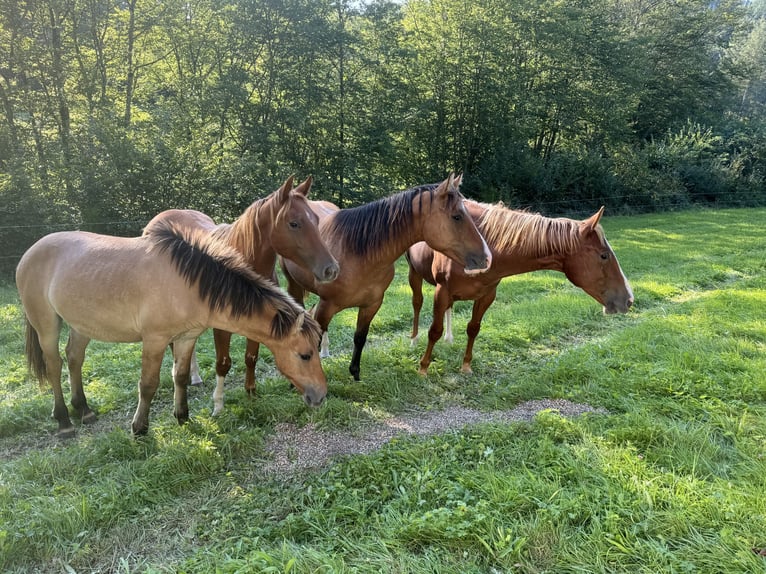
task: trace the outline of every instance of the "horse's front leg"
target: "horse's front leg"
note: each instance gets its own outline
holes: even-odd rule
[[[365,307],[360,307],[358,312],[356,329],[354,335],[354,348],[349,370],[355,381],[360,381],[360,364],[362,351],[367,339],[369,329],[371,322],[382,304],[382,299],[369,306]]]
[[[90,424],[95,422],[97,418],[95,413],[90,408],[83,390],[82,370],[86,348],[91,339],[83,335],[71,328],[65,351],[69,374],[71,393],[71,403],[81,417],[82,424]]]
[[[328,333],[329,323],[337,312],[341,309],[324,299],[321,299],[312,310],[311,314],[316,320],[320,327],[322,332],[322,336],[320,344],[320,358],[326,358],[330,356],[329,347],[329,340]]]
[[[432,361],[432,355],[435,344],[441,337],[444,331],[444,314],[452,305],[452,300],[447,289],[442,284],[437,284],[434,294],[433,319],[430,329],[429,327],[427,348],[420,361],[419,374],[426,375],[429,366]]]
[[[230,345],[232,333],[217,329],[213,330],[216,355],[216,386],[213,393],[213,400],[214,406],[213,415],[215,416],[223,411],[224,403],[224,387],[225,379],[231,367],[232,363],[230,355]]]
[[[174,415],[179,424],[185,424],[189,419],[189,414],[187,390],[191,380],[191,359],[196,343],[196,338],[176,340],[173,346],[174,374]]]
[[[468,340],[461,368],[461,372],[468,374],[472,373],[471,365],[473,354],[473,347],[476,339],[480,331],[482,318],[496,298],[496,287],[488,293],[473,302],[472,316],[466,328],[466,331]]]
[[[412,266],[410,266],[408,278],[412,293],[413,321],[411,336],[411,346],[415,346],[418,337],[419,323],[419,318],[422,307],[424,301],[422,288],[423,280],[422,276],[415,271]]]
[[[245,390],[249,396],[254,397],[256,392],[255,370],[259,352],[260,343],[248,339],[246,344],[245,363]]]
[[[138,405],[132,421],[132,432],[134,436],[145,435],[148,431],[150,405],[158,387],[160,376],[160,369],[165,349],[168,344],[167,340],[160,343],[145,340],[143,344],[142,355],[141,377],[138,385],[139,395]]]

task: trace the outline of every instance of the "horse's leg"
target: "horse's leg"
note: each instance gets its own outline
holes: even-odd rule
[[[196,343],[196,339],[175,341],[173,348],[174,373],[174,415],[179,424],[185,424],[189,419],[189,414],[187,390],[191,380],[191,358],[194,352],[194,348]]]
[[[354,335],[354,348],[350,365],[349,370],[355,381],[360,381],[360,363],[362,351],[367,339],[370,324],[382,304],[382,299],[369,306],[359,308],[358,312],[356,329]]]
[[[322,332],[322,337],[320,345],[320,358],[325,358],[329,356],[329,343],[328,332],[329,324],[334,316],[342,309],[324,299],[320,300],[313,309],[313,316],[319,325]]]
[[[259,352],[260,343],[248,339],[246,344],[245,363],[245,390],[249,396],[254,397],[256,393],[255,370]]]
[[[213,401],[214,405],[213,416],[217,415],[223,411],[224,403],[224,386],[225,378],[230,370],[232,363],[230,356],[230,343],[232,334],[230,332],[217,329],[213,330],[216,355],[216,386],[213,393]]]
[[[468,340],[461,369],[461,372],[468,374],[472,373],[471,365],[473,353],[474,342],[480,331],[481,321],[485,313],[496,298],[496,289],[492,289],[492,291],[474,301],[472,312],[472,316],[466,328]]]
[[[131,427],[133,435],[137,436],[144,435],[148,432],[150,406],[159,384],[160,370],[165,349],[167,345],[167,341],[160,342],[144,340],[143,344],[142,355],[141,377],[139,383],[139,399],[137,408],[133,418]]]
[[[51,386],[54,397],[54,404],[52,416],[58,423],[58,429],[56,435],[60,438],[68,438],[73,437],[75,433],[63,395],[61,383],[61,378],[63,363],[59,350],[59,339],[61,324],[61,320],[57,315],[53,314],[45,319],[46,325],[40,329],[34,329],[34,333],[28,333],[27,352],[30,353],[29,344],[36,345],[41,352],[44,364],[45,377]],[[30,323],[26,328],[33,329]]]
[[[445,331],[443,336],[445,341],[450,344],[454,341],[452,325],[453,313],[452,306],[445,311],[444,318],[444,329]]]
[[[410,266],[408,278],[412,293],[413,321],[411,336],[411,346],[414,347],[418,338],[419,324],[419,318],[422,307],[424,301],[422,288],[423,278]]]
[[[89,407],[84,393],[82,377],[82,369],[86,348],[91,339],[70,328],[69,336],[66,347],[66,355],[69,374],[71,393],[71,403],[81,417],[82,424],[90,424],[96,422],[96,415]]]
[[[444,329],[444,314],[452,305],[452,301],[447,289],[440,284],[437,284],[434,294],[433,319],[430,329],[429,327],[427,348],[420,361],[420,367],[419,372],[422,376],[427,374],[428,367],[432,361],[432,355],[435,344],[442,336]]]
[[[191,356],[190,379],[190,384],[194,386],[202,385],[203,381],[199,370],[199,366],[197,358],[196,349],[196,344]]]

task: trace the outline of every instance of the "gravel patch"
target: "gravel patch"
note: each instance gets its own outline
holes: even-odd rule
[[[327,465],[336,456],[371,453],[395,437],[405,435],[430,435],[479,423],[496,422],[505,423],[531,421],[539,411],[551,409],[566,417],[573,417],[588,413],[606,414],[605,410],[560,399],[544,399],[525,402],[511,410],[485,412],[461,406],[451,406],[439,411],[425,411],[389,418],[364,431],[321,431],[312,424],[300,427],[290,423],[281,423],[275,426],[275,433],[267,440],[266,449],[271,457],[263,463],[262,471],[272,476],[286,476],[309,469],[318,469]]]

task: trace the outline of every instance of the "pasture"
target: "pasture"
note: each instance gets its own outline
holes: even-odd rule
[[[323,359],[329,390],[324,406],[310,410],[275,370],[270,352],[262,351],[255,399],[244,392],[243,338],[234,336],[225,412],[212,418],[215,356],[211,332],[202,335],[197,352],[205,384],[189,390],[190,423],[180,428],[174,418],[169,354],[165,359],[160,387],[151,408],[152,424],[147,437],[130,438],[130,421],[136,406],[141,345],[90,343],[83,370],[86,393],[100,420],[66,442],[53,437],[52,396],[26,373],[22,317],[14,284],[0,286],[0,570],[10,572],[228,573],[251,572],[522,572],[766,572],[766,470],[766,209],[735,209],[614,217],[607,213],[601,223],[635,294],[635,307],[626,315],[603,316],[599,305],[556,272],[537,272],[505,279],[484,321],[474,349],[473,376],[459,374],[471,303],[455,304],[453,345],[438,342],[427,378],[416,373],[426,337],[410,348],[411,304],[404,259],[370,330],[358,383],[348,373],[356,314],[352,308],[337,314],[330,326],[330,358]],[[288,464],[319,453],[322,436],[342,436],[352,444],[389,419],[430,419],[458,407],[488,414],[547,399],[566,399],[594,410],[571,418],[555,410],[542,410],[528,420],[483,422],[427,435],[400,434],[377,450],[334,458],[313,468],[274,465],[273,437],[292,438],[282,453]],[[420,332],[429,328],[432,289],[427,287]]]

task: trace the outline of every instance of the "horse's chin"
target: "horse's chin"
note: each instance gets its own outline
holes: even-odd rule
[[[463,271],[466,275],[470,276],[474,276],[479,275],[486,272],[490,269],[491,263],[488,262],[486,266],[481,268],[472,268],[464,267]]]

